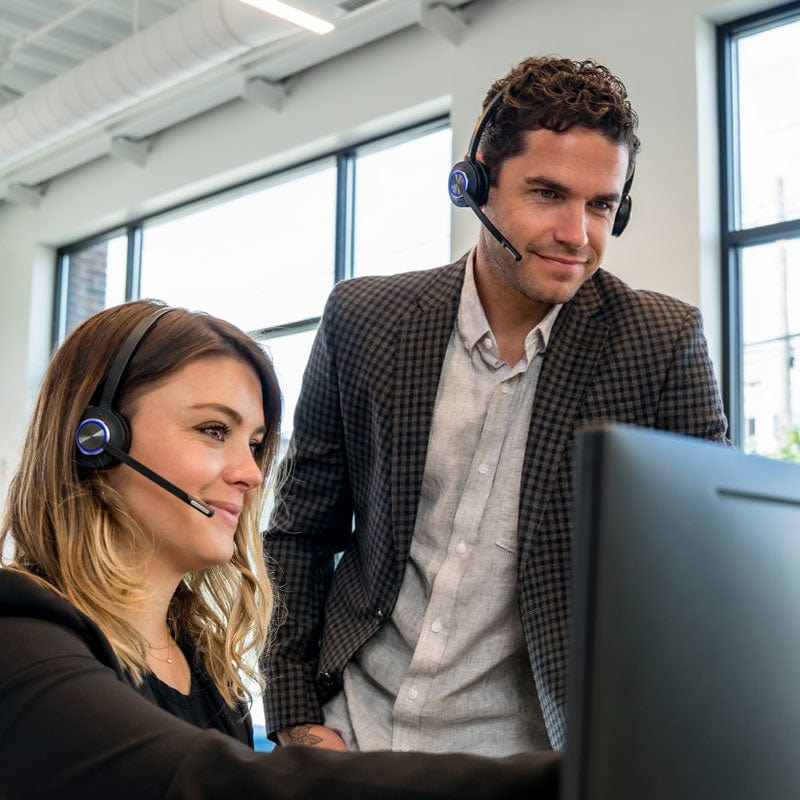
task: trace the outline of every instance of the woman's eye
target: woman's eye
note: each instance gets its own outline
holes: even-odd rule
[[[210,437],[219,441],[224,441],[226,437],[230,432],[230,430],[228,426],[220,424],[215,424],[211,425],[205,425],[200,428],[201,431]]]

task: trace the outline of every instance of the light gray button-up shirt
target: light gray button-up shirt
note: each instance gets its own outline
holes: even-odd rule
[[[473,273],[474,251],[468,259],[458,314],[441,372],[410,556],[395,608],[388,622],[358,651],[343,673],[343,691],[324,706],[325,724],[341,733],[351,750],[385,749],[475,753],[498,756],[549,746],[524,643],[517,594],[517,522],[522,464],[542,356],[560,306],[555,306],[525,340],[525,357],[513,366],[499,360],[497,346],[477,294]]]

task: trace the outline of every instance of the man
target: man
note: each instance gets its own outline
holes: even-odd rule
[[[550,58],[528,58],[490,88],[468,161],[453,169],[474,184],[472,169],[486,170],[486,195],[450,186],[455,200],[465,190],[473,207],[486,218],[475,249],[453,265],[424,272],[339,283],[329,299],[308,365],[287,460],[287,480],[279,494],[266,544],[289,611],[272,648],[266,697],[267,724],[281,742],[337,748],[463,751],[497,756],[524,750],[563,747],[574,431],[586,422],[609,419],[712,439],[725,439],[726,424],[697,309],[654,292],[636,292],[599,267],[610,237],[624,228],[630,208],[629,190],[638,146],[636,119],[623,85],[600,64]]]

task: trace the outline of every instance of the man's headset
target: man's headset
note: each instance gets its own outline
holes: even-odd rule
[[[491,120],[496,106],[505,94],[506,87],[503,87],[492,99],[479,119],[473,132],[466,159],[455,164],[450,171],[448,182],[449,197],[455,206],[471,208],[485,227],[517,261],[521,261],[521,255],[486,216],[481,209],[488,199],[490,184],[489,170],[476,156],[484,130]],[[634,175],[633,171],[624,184],[621,200],[616,213],[612,228],[612,235],[618,237],[623,233],[630,219],[632,204],[630,193]]]
[[[192,507],[209,517],[213,516],[213,510],[204,504],[130,456],[128,452],[131,442],[130,426],[127,419],[114,408],[122,379],[139,345],[161,317],[176,309],[165,307],[142,319],[128,336],[119,351],[104,382],[93,395],[101,394],[99,402],[86,408],[77,427],[75,436],[77,464],[85,470],[104,470],[123,463],[141,474]]]

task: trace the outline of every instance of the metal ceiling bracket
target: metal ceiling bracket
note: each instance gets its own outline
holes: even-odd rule
[[[43,188],[39,186],[33,186],[18,182],[13,182],[8,185],[6,193],[6,199],[14,204],[27,206],[31,208],[37,208],[39,205],[45,193]]]
[[[255,105],[264,106],[276,112],[281,110],[288,95],[283,84],[274,82],[262,77],[246,77],[242,92],[242,98]]]
[[[142,167],[146,162],[151,148],[150,142],[146,140],[139,141],[123,136],[112,136],[109,151],[111,156],[119,160],[128,162]]]
[[[448,6],[442,5],[431,5],[421,2],[420,6],[419,25],[429,31],[437,35],[453,45],[460,45],[468,29],[467,25],[458,13]]]

